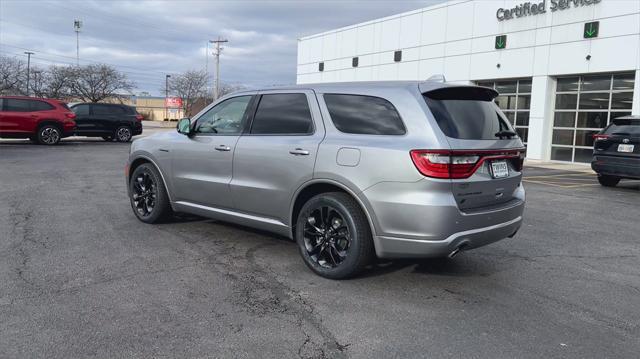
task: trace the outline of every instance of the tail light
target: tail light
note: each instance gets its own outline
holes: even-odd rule
[[[66,114],[65,112],[65,117],[69,119],[74,119],[76,118],[76,114],[73,112],[67,112]]]
[[[144,119],[143,115],[139,114],[136,114],[135,117],[137,121],[142,121]]]
[[[607,139],[610,138],[610,135],[604,134],[594,134],[593,137],[594,141]]]
[[[514,168],[518,171],[522,171],[525,155],[524,149],[516,150],[492,150],[470,151],[430,150],[414,150],[410,151],[411,158],[418,171],[425,176],[434,178],[451,179],[463,179],[472,176],[483,163],[487,160],[507,159],[511,161]]]

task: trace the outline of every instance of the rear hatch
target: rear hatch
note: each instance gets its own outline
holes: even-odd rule
[[[505,116],[493,101],[498,93],[492,89],[472,86],[453,86],[440,88],[423,93],[424,98],[439,127],[445,135],[450,146],[450,150],[434,151],[428,155],[431,162],[448,162],[449,172],[454,196],[460,209],[467,211],[488,209],[501,207],[516,199],[516,191],[521,184],[522,170],[525,153],[524,145]]]
[[[614,119],[613,122],[599,133],[594,136],[594,154],[615,157],[633,158],[637,159],[640,158],[640,117],[621,117],[623,118]]]

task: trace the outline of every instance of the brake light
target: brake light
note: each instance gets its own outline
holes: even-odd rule
[[[74,119],[76,118],[76,114],[73,112],[67,112],[66,114],[65,112],[65,117],[69,118],[70,119]]]
[[[512,164],[517,171],[522,171],[525,155],[525,150],[492,150],[468,151],[429,150],[411,150],[410,154],[413,162],[420,173],[427,177],[447,179],[462,179],[467,178],[474,174],[484,161],[498,159],[507,159],[512,161]]]
[[[137,121],[142,121],[144,117],[142,117],[144,116],[140,114],[136,114],[135,117]]]
[[[610,135],[604,134],[595,134],[594,133],[593,138],[595,141],[600,140],[602,140],[610,138]]]

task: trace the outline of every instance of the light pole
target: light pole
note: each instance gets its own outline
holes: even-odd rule
[[[216,61],[215,87],[214,100],[216,100],[219,96],[219,87],[220,83],[219,74],[219,61],[222,48],[223,49],[220,45],[221,43],[225,43],[229,41],[218,36],[218,40],[210,40],[211,43],[215,43],[216,47],[216,51],[214,54]]]
[[[80,30],[82,26],[82,21],[80,20],[74,20],[74,30],[76,33],[76,40],[77,60],[76,58],[77,62],[76,65],[79,66],[79,36]]]
[[[34,55],[34,52],[26,51],[23,53],[26,54],[28,56],[27,69],[27,77],[26,90],[26,94],[28,97],[30,93],[29,88],[30,90],[30,58],[33,53]]]
[[[167,74],[165,77],[165,115],[165,119],[168,119],[168,109],[167,105],[168,97],[168,82],[171,75]]]

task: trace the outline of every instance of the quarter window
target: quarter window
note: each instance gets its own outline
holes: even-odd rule
[[[51,105],[45,102],[41,101],[30,101],[31,103],[30,102],[31,111],[45,111],[54,109],[55,108]]]
[[[270,94],[262,95],[252,123],[251,134],[269,134],[273,135],[277,134],[288,135],[298,134],[301,135],[313,133],[313,124],[311,114],[306,95],[299,93],[293,93],[289,94]]]
[[[377,97],[357,95],[333,94],[326,94],[323,96],[333,123],[339,131],[352,134],[383,135],[402,135],[406,133],[404,125],[396,109],[390,102],[385,99]]]
[[[241,133],[244,116],[252,96],[240,96],[225,100],[210,109],[197,119],[195,133],[208,134],[233,135]]]

